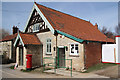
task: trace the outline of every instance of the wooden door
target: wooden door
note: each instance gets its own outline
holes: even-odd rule
[[[65,67],[65,48],[59,48],[59,55],[58,53],[59,57],[58,55],[59,59],[59,66],[61,67]]]
[[[22,67],[23,63],[23,47],[19,47],[19,65],[21,65]]]

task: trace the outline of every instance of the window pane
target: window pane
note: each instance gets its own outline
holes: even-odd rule
[[[51,39],[47,39],[47,49],[48,51],[46,52],[51,52]]]
[[[74,47],[74,44],[71,44],[72,47]]]
[[[47,53],[48,51],[48,43],[47,45]]]
[[[75,50],[78,50],[78,46],[77,47],[76,45]]]
[[[39,24],[37,24],[37,30],[39,30]]]
[[[78,54],[78,44],[75,44],[75,49],[77,52]]]
[[[36,25],[36,30],[38,30],[38,25]]]
[[[48,47],[48,52],[51,52],[51,44],[49,42]]]
[[[75,47],[78,47],[78,44],[75,44]]]
[[[48,39],[47,42],[51,42],[51,39]]]
[[[50,42],[50,39],[48,39],[48,42]]]
[[[74,46],[75,45],[71,44],[71,53],[74,53]]]
[[[51,51],[51,43],[50,45],[50,53]]]
[[[35,24],[33,27],[33,31],[35,31]]]

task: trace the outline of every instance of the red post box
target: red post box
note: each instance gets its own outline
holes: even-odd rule
[[[26,64],[26,68],[27,70],[31,70],[32,68],[32,54],[27,54],[26,57],[26,61],[27,59]]]

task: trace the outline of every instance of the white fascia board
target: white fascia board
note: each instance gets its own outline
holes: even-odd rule
[[[33,12],[35,8],[33,4],[33,7],[31,11],[27,21],[23,32],[25,32],[25,30],[26,30],[31,17]]]
[[[54,33],[55,31],[51,25],[43,14],[37,6],[35,3],[34,6],[37,11],[42,18],[44,22],[45,20],[45,24],[49,25],[47,26],[54,35]]]
[[[21,42],[24,47],[24,44],[21,37],[20,38],[20,34],[18,33],[17,37],[14,43],[14,48],[16,45],[18,40],[20,39]]]
[[[24,44],[20,35],[19,34],[20,42],[21,40],[23,47],[24,45]]]
[[[18,34],[17,37],[14,43],[14,47],[15,47],[17,42],[19,38]]]

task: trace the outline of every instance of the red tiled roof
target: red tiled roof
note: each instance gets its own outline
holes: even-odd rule
[[[0,41],[9,41],[15,39],[17,37],[17,33],[16,33],[12,35],[9,35],[5,37],[1,40]]]
[[[36,3],[35,3],[40,10],[49,22],[53,27],[55,29],[56,31],[56,29],[71,35],[80,39],[84,40],[95,41],[106,42],[106,36],[97,29],[96,26],[92,25],[90,22],[80,19],[64,13],[60,12],[44,6],[40,5]],[[107,38],[107,42],[114,42],[114,40],[109,38]]]
[[[39,40],[35,34],[29,34],[23,33],[19,33],[21,37],[24,44],[27,45],[29,44],[38,45],[42,44]]]

